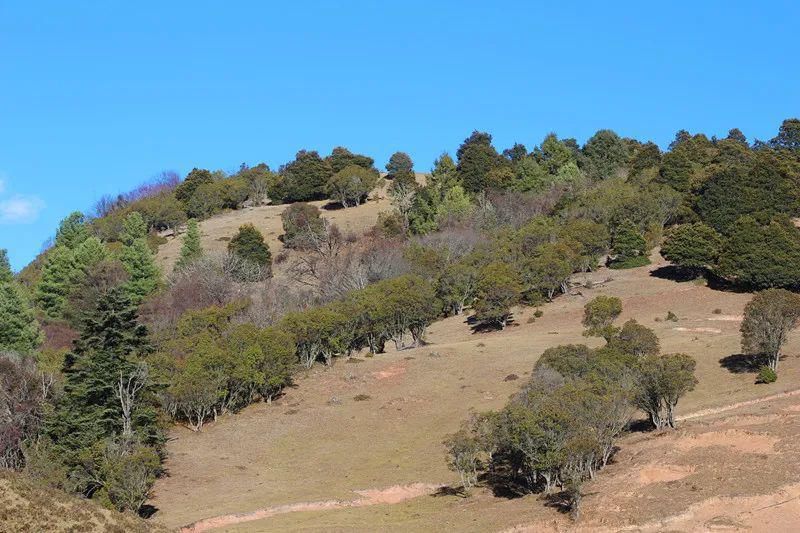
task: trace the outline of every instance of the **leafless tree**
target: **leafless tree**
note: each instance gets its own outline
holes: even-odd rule
[[[117,386],[116,395],[119,400],[122,411],[123,423],[123,430],[122,434],[123,438],[129,438],[133,435],[132,422],[132,414],[138,394],[143,389],[147,382],[149,375],[148,366],[143,362],[136,365],[128,375],[120,374]]]

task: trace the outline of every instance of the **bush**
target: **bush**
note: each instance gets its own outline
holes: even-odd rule
[[[645,256],[635,256],[637,257],[628,258],[620,261],[616,261],[612,262],[607,266],[612,269],[626,269],[640,267],[645,266],[650,264],[650,260]]]
[[[281,216],[284,233],[282,238],[285,245],[290,248],[302,249],[308,246],[309,236],[324,234],[325,226],[319,208],[311,204],[300,202],[291,205],[284,210]]]
[[[265,268],[270,268],[272,263],[271,251],[264,241],[263,235],[251,224],[245,224],[239,228],[238,232],[229,243],[228,248],[230,253],[242,259],[256,264]]]
[[[777,373],[772,368],[767,365],[760,366],[756,382],[760,384],[767,384],[774,383],[777,379]]]

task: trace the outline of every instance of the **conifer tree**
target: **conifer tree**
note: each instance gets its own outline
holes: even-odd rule
[[[135,239],[123,248],[120,259],[130,279],[123,285],[128,295],[135,304],[141,303],[145,297],[151,293],[158,287],[160,280],[160,272],[152,253],[145,239],[140,237]]]
[[[42,334],[35,317],[33,309],[22,289],[15,281],[8,260],[6,250],[0,248],[0,350],[12,350],[25,353],[35,350],[42,343]]]
[[[195,219],[189,219],[187,227],[187,231],[184,237],[179,259],[176,264],[176,269],[182,269],[203,255],[203,251],[200,238],[200,233],[198,224]]]
[[[120,288],[112,288],[98,303],[96,310],[88,315],[83,324],[80,338],[76,341],[74,351],[66,356],[64,367],[65,382],[64,393],[46,424],[46,432],[56,445],[61,459],[78,485],[79,492],[90,493],[103,483],[99,480],[84,478],[83,471],[90,450],[99,446],[115,435],[124,435],[127,418],[132,433],[142,444],[157,444],[160,438],[151,397],[152,390],[143,373],[136,371],[144,366],[143,357],[151,351],[146,328],[139,323],[136,309],[128,295]],[[120,384],[125,385],[132,379],[141,379],[141,384],[127,417],[120,398]]]
[[[140,213],[138,211],[134,211],[125,218],[123,222],[123,229],[121,237],[123,243],[127,245],[131,245],[135,239],[147,237],[147,225]]]

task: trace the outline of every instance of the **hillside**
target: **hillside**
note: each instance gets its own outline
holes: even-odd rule
[[[153,522],[149,522],[129,514],[123,514],[108,510],[94,502],[68,495],[61,491],[43,487],[18,474],[0,470],[0,531],[5,533],[74,532],[98,533],[159,532],[168,530]]]
[[[650,267],[618,271],[603,269],[587,275],[602,286],[562,297],[543,307],[544,316],[529,324],[533,309],[517,310],[514,325],[503,332],[474,334],[462,317],[451,317],[431,325],[427,347],[341,361],[331,368],[315,368],[297,380],[297,386],[271,405],[257,404],[236,416],[224,417],[198,434],[176,427],[169,445],[168,476],[157,483],[152,504],[159,509],[155,520],[174,528],[200,519],[306,502],[352,501],[360,491],[397,487],[413,496],[421,483],[426,487],[453,484],[457,478],[446,468],[441,442],[470,412],[498,408],[516,391],[544,348],[560,344],[586,342],[580,323],[583,305],[598,293],[621,297],[624,307],[623,320],[632,317],[656,331],[665,352],[683,351],[696,357],[699,386],[678,404],[679,415],[793,389],[800,376],[800,361],[793,355],[782,362],[781,379],[773,385],[755,386],[753,373],[729,371],[721,361],[739,351],[739,319],[750,294],[718,291],[691,282],[680,283],[657,276],[667,264],[656,255]],[[290,514],[269,521],[243,523],[242,530],[261,531],[278,527],[321,529],[333,522],[342,530],[369,530],[377,527],[408,531],[431,526],[446,516],[453,528],[478,532],[488,523],[496,530],[542,520],[562,520],[561,515],[537,502],[536,496],[510,500],[492,497],[483,490],[470,499],[453,496],[415,498],[396,505]],[[613,467],[599,475],[600,482],[613,483],[616,478]],[[785,353],[796,353],[800,345],[794,338]],[[669,310],[677,314],[678,322],[663,320]],[[643,438],[634,434],[626,443]]]

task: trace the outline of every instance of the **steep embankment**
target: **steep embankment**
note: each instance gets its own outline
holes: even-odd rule
[[[297,386],[272,405],[254,405],[238,415],[224,417],[197,434],[175,427],[167,467],[171,475],[157,483],[153,504],[160,509],[155,519],[174,528],[211,517],[308,502],[357,500],[356,490],[419,483],[435,484],[455,482],[456,476],[447,470],[440,441],[471,412],[500,407],[519,387],[544,348],[564,343],[595,342],[582,337],[580,322],[584,303],[599,293],[621,296],[625,309],[621,320],[633,318],[657,331],[664,352],[686,352],[697,358],[699,385],[679,406],[679,415],[793,389],[800,380],[800,362],[794,355],[782,362],[781,379],[771,386],[753,386],[754,374],[739,371],[735,355],[739,350],[739,317],[750,295],[715,291],[693,283],[677,283],[650,273],[664,265],[663,261],[649,267],[623,271],[602,270],[588,276],[596,282],[611,278],[607,283],[544,306],[545,315],[531,323],[532,309],[517,312],[515,325],[500,333],[473,334],[463,317],[450,317],[431,326],[428,347],[339,362],[330,369],[318,367],[297,379]],[[381,505],[325,511],[291,513],[241,525],[242,529],[256,531],[289,526],[313,529],[374,530],[415,530],[445,526],[465,530],[498,530],[520,524],[562,523],[563,517],[531,497],[507,500],[480,490],[473,498],[421,497],[391,506]],[[785,353],[796,354],[798,343],[794,338]],[[678,315],[678,322],[663,320],[669,310]]]

